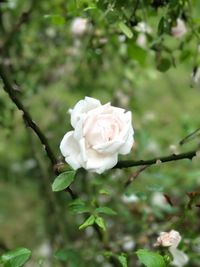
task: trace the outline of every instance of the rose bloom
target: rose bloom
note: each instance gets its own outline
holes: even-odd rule
[[[176,24],[177,25],[173,27],[172,26],[171,33],[175,38],[180,38],[186,34],[187,32],[187,27],[186,29],[185,23],[182,19],[178,18]]]
[[[189,259],[187,255],[185,253],[178,249],[177,248],[181,240],[181,236],[180,236],[179,232],[175,231],[176,230],[172,230],[169,232],[161,232],[154,246],[158,246],[169,247],[169,250],[173,258],[173,261],[170,263],[174,266],[178,267],[182,267],[187,264]]]
[[[87,30],[88,26],[88,20],[86,18],[82,18],[79,17],[75,18],[72,22],[71,27],[71,31],[74,35],[79,36],[83,35]]]
[[[179,233],[180,232],[174,231],[176,230],[172,230],[169,232],[161,232],[155,244],[155,246],[160,246],[169,247],[174,246],[172,247],[177,247],[180,241],[181,241],[181,237]]]
[[[130,152],[134,142],[133,135],[134,132],[132,126],[132,116],[130,111],[126,112],[124,109],[113,106],[109,103],[102,105],[100,101],[96,99],[88,97],[85,97],[85,99],[78,102],[73,109],[69,111],[71,115],[71,124],[74,130],[66,133],[61,141],[60,148],[62,154],[65,158],[65,161],[75,170],[82,167],[87,170],[98,173],[101,173],[115,166],[118,160],[118,154],[127,154]]]

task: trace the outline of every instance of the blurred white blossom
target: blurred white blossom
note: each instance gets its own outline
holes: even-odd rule
[[[182,19],[178,18],[176,22],[176,26],[172,27],[171,32],[172,36],[176,38],[180,38],[184,36],[187,32],[187,29],[185,23]]]
[[[76,36],[80,36],[84,34],[84,32],[85,34],[88,28],[88,20],[85,18],[78,17],[76,18],[72,21],[71,28],[71,32]]]
[[[125,236],[122,241],[122,246],[123,250],[129,252],[127,251],[132,251],[135,247],[136,243],[135,245],[135,242],[131,236]]]
[[[146,33],[150,34],[152,31],[151,27],[145,22],[141,21],[143,22],[140,22],[134,27],[137,32]]]
[[[120,106],[125,107],[127,107],[130,101],[130,97],[121,90],[117,90],[115,94],[116,99],[119,101]]]
[[[171,232],[161,232],[154,246],[158,246],[169,247],[169,250],[172,255],[173,259],[174,260],[170,263],[173,265],[178,267],[182,267],[187,264],[187,263],[189,259],[187,255],[185,253],[178,249],[177,248],[181,240],[181,237],[179,232],[174,230],[169,231]]]
[[[136,41],[137,45],[140,47],[145,48],[146,47],[147,39],[146,35],[144,33],[140,33],[137,38]]]
[[[127,204],[134,203],[138,202],[139,198],[138,199],[137,195],[133,194],[129,195],[128,196],[126,195],[122,195],[122,198],[121,198],[124,203]]]
[[[139,47],[145,48],[147,43],[147,38],[146,34],[150,34],[152,31],[151,27],[146,23],[144,22],[140,22],[134,27],[137,32],[139,32],[136,42]]]
[[[162,208],[166,207],[166,201],[162,193],[158,192],[154,192],[152,195],[151,200],[152,205],[156,206],[160,208]]]

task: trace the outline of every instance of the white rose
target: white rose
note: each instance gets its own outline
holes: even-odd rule
[[[70,110],[71,116],[71,125],[73,126],[74,130],[65,134],[61,142],[60,147],[61,152],[64,157],[66,162],[74,169],[82,167],[87,170],[100,173],[115,166],[118,160],[118,154],[126,154],[130,152],[134,141],[133,134],[134,133],[131,122],[132,119],[131,112],[127,112],[123,109],[111,106],[110,103],[103,105],[97,100],[86,96],[85,99],[78,102],[73,109]]]
[[[182,19],[178,18],[177,21],[177,22],[176,26],[172,27],[171,31],[172,35],[176,38],[180,38],[186,34],[187,33],[187,29],[185,25],[185,23]]]

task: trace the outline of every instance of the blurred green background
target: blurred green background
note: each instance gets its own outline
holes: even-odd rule
[[[87,95],[96,98],[103,103],[110,102],[133,112],[133,125],[135,132],[135,146],[131,153],[122,159],[147,159],[189,150],[197,147],[199,141],[198,136],[183,146],[179,146],[179,141],[199,127],[200,93],[200,81],[192,79],[193,69],[199,66],[199,1],[91,1],[55,0],[48,1],[0,0],[0,59],[6,68],[8,75],[14,86],[17,95],[29,111],[35,121],[45,133],[58,158],[62,159],[59,149],[59,144],[64,134],[71,129],[68,110]],[[68,253],[68,263],[61,266],[110,266],[103,254],[103,249],[92,228],[81,231],[77,229],[84,219],[83,215],[74,214],[69,208],[70,198],[65,192],[55,194],[51,190],[51,184],[54,178],[48,159],[37,138],[30,128],[26,127],[20,113],[4,91],[0,83],[0,252],[18,247],[29,247],[33,252],[32,261],[26,266],[60,266],[61,262],[56,260],[52,253],[59,249],[66,249]],[[183,238],[182,248],[190,257],[189,267],[198,266],[200,259],[199,255],[200,243],[199,229],[200,225],[198,201],[200,181],[199,157],[191,161],[185,160],[149,167],[125,191],[124,184],[128,178],[137,169],[111,170],[100,176],[92,173],[79,175],[72,187],[89,206],[96,201],[101,205],[113,208],[118,213],[117,217],[103,216],[108,229],[110,246],[115,252],[124,251],[125,238],[129,238],[134,248],[128,251],[130,266],[140,266],[133,251],[140,247],[152,248],[157,235],[160,231],[174,229],[180,232]],[[182,17],[186,22],[187,32],[181,39],[172,36],[170,30],[178,17]],[[139,33],[134,26],[144,20],[152,30],[143,33],[145,41],[142,46],[138,42]],[[72,29],[74,20],[80,17],[86,19],[86,28],[81,34]],[[124,198],[124,194],[137,196],[135,202],[128,203]],[[195,192],[195,199],[192,199],[192,207],[188,207],[191,197],[190,192]],[[166,202],[165,194],[171,199],[173,206]]]

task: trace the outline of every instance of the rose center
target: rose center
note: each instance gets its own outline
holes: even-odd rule
[[[120,127],[119,123],[113,115],[109,114],[107,115],[100,115],[93,117],[88,118],[85,122],[84,125],[84,134],[87,142],[89,146],[92,146],[100,144],[111,141],[117,137],[119,135],[120,131]]]

